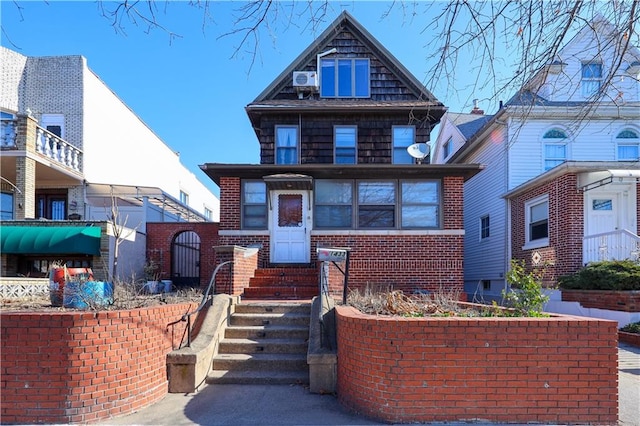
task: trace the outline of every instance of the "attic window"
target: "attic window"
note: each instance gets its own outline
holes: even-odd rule
[[[335,58],[321,59],[321,80],[320,91],[321,97],[330,98],[366,98],[370,97],[370,64],[368,59]]]
[[[591,62],[587,63],[582,63],[582,79],[581,83],[582,93],[583,97],[588,98],[598,93],[601,87],[602,79],[602,64],[595,62]]]

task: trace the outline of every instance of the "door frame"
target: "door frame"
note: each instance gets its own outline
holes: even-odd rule
[[[311,191],[304,189],[274,189],[269,191],[269,215],[268,219],[270,235],[270,263],[277,264],[306,264],[310,263],[311,249],[312,209],[311,200]],[[302,215],[304,231],[304,258],[299,261],[280,261],[275,259],[277,240],[278,206],[278,195],[301,194],[303,202],[302,205],[303,210]]]

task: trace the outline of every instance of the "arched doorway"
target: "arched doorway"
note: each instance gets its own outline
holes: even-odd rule
[[[199,235],[191,230],[178,233],[173,240],[171,248],[171,277],[173,284],[179,287],[200,287],[200,249],[201,241]]]

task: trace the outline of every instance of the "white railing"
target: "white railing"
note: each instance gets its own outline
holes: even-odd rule
[[[16,121],[12,120],[2,119],[0,123],[1,127],[0,130],[0,147],[5,148],[16,148]]]
[[[36,144],[36,151],[41,154],[59,163],[76,171],[81,172],[80,168],[82,151],[54,134],[42,128],[38,127],[37,129]]]
[[[625,259],[638,260],[640,256],[640,236],[628,230],[622,229],[583,237],[583,263],[608,260],[623,260]]]

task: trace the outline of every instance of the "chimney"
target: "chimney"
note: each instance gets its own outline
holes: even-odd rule
[[[473,109],[471,110],[471,114],[482,115],[484,115],[484,110],[479,109],[478,106],[478,99],[474,99],[473,101],[474,105]]]

